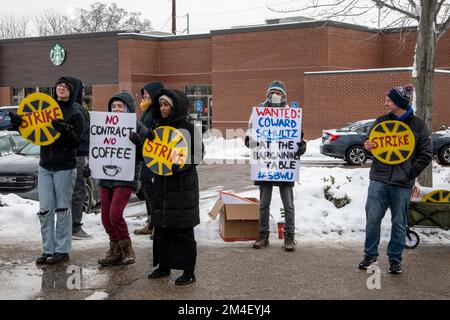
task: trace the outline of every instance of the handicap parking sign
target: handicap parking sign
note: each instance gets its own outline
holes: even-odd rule
[[[298,102],[296,101],[291,101],[290,106],[292,108],[298,108]]]
[[[203,101],[200,99],[199,99],[195,101],[195,104],[196,112],[202,112],[203,105]]]

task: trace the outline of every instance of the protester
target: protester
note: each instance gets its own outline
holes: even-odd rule
[[[364,258],[359,264],[359,269],[367,269],[377,261],[380,236],[381,222],[388,208],[390,208],[392,226],[390,240],[387,249],[387,254],[389,258],[389,272],[395,274],[401,273],[402,253],[405,247],[407,216],[410,197],[415,180],[431,161],[432,157],[431,134],[425,123],[414,114],[411,104],[413,89],[412,85],[393,87],[386,95],[385,105],[389,113],[377,118],[370,131],[379,123],[389,120],[401,121],[411,129],[415,138],[415,148],[412,155],[404,162],[392,165],[383,163],[374,157],[370,172],[370,182],[366,206],[366,235],[364,249]],[[364,146],[369,153],[376,146],[372,141],[366,140]]]
[[[258,185],[260,190],[260,209],[259,232],[258,237],[252,248],[259,249],[269,246],[269,226],[270,206],[272,195],[273,187],[278,185],[285,213],[285,223],[283,248],[287,251],[294,251],[296,246],[295,235],[295,212],[293,190],[294,182],[282,182],[260,181],[255,181],[255,185]],[[286,88],[284,84],[280,81],[273,81],[268,88],[265,101],[259,105],[259,107],[280,108],[290,108],[287,103]],[[251,140],[251,122],[249,122],[249,129],[245,141],[246,146],[250,148],[257,147],[258,142]],[[295,156],[300,157],[306,150],[306,143],[303,139],[303,130],[301,136],[301,142],[298,142],[298,148]]]
[[[163,87],[163,85],[159,82],[152,82],[145,85],[141,90],[142,103],[141,101],[140,106],[142,113],[140,120],[145,127],[151,131],[153,127],[153,116],[152,114],[155,106],[158,106],[158,101],[156,101],[156,97]],[[143,166],[140,175],[140,179],[142,183],[142,189],[144,194],[146,205],[148,217],[146,224],[142,229],[135,230],[134,233],[137,235],[144,235],[148,234],[152,235],[153,231],[153,226],[151,223],[151,205],[150,200],[152,185],[154,177],[154,173]]]
[[[78,90],[78,82],[69,77],[62,77],[56,81],[55,96],[63,115],[63,119],[53,120],[52,125],[55,130],[62,134],[55,142],[47,146],[40,146],[40,159],[38,171],[39,216],[43,246],[43,254],[36,260],[36,264],[57,264],[68,260],[71,248],[72,228],[71,202],[76,176],[76,154],[84,130],[82,115],[79,110],[80,107],[76,101],[76,94]],[[14,129],[18,129],[22,122],[22,116],[11,114],[11,122]]]
[[[198,177],[196,168],[197,158],[202,156],[202,150],[197,150],[194,139],[194,126],[186,121],[188,101],[184,94],[176,90],[163,89],[158,98],[160,107],[154,109],[153,115],[156,129],[161,126],[169,126],[183,131],[184,138],[188,140],[189,150],[186,164],[182,166],[176,162],[171,167],[173,175],[165,176],[156,174],[151,195],[152,213],[152,222],[155,227],[153,245],[153,265],[158,267],[148,277],[152,279],[169,276],[172,269],[184,270],[183,274],[175,280],[175,285],[185,285],[195,282],[196,278],[194,273],[197,253],[194,228],[200,222],[199,213],[199,192]]]
[[[136,173],[134,181],[107,180],[103,179],[99,182],[101,197],[102,223],[110,239],[110,247],[105,258],[97,260],[101,266],[109,266],[122,264],[125,265],[135,263],[135,255],[129,235],[127,224],[123,216],[125,208],[133,191],[137,189],[137,178],[139,167],[136,165]],[[129,113],[135,113],[135,103],[131,95],[125,92],[121,92],[114,95],[110,100],[108,104],[108,112]],[[137,120],[137,134],[130,136],[130,140],[139,141],[145,136],[146,132],[145,127]],[[136,148],[136,161],[139,162],[138,149]]]

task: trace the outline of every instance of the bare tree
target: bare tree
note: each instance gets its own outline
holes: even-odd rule
[[[144,31],[152,31],[150,20],[141,18],[141,13],[132,12],[128,12],[124,9],[119,7],[114,3],[109,6],[103,3],[97,2],[89,6],[89,10],[78,8],[77,7],[75,16],[76,32],[98,32],[107,31],[128,30],[130,29]]]
[[[55,11],[50,10],[46,10],[41,14],[36,16],[35,20],[37,31],[39,36],[47,36],[64,35],[76,32],[73,26],[74,24],[70,17],[61,14]]]
[[[0,39],[4,39],[23,38],[27,37],[29,34],[28,30],[29,18],[28,16],[21,16],[17,17],[15,16],[2,14],[0,17]]]
[[[432,128],[432,103],[434,84],[434,74],[437,42],[450,27],[450,0],[320,0],[312,0],[298,8],[279,9],[268,8],[277,12],[303,12],[312,17],[342,21],[347,21],[378,10],[378,22],[383,22],[385,28],[396,26],[404,27],[413,25],[417,26],[416,47],[413,64],[413,82],[415,86],[415,96],[414,103],[418,116],[424,120],[430,129]],[[420,185],[432,187],[432,169],[431,164],[419,177]]]

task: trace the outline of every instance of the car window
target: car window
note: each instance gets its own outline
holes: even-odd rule
[[[8,136],[4,137],[0,137],[0,154],[11,153],[12,151],[12,147],[10,142]]]
[[[20,135],[12,135],[11,137],[13,141],[15,146],[15,150],[18,150],[24,147],[28,142]]]
[[[18,152],[19,154],[28,155],[40,155],[40,148],[38,145],[34,145],[30,143],[28,143]]]

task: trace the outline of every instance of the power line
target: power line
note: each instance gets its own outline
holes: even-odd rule
[[[194,14],[190,16],[194,17],[213,16],[219,15],[223,15],[236,13],[250,11],[258,9],[267,8],[267,5],[263,6],[262,6],[244,9],[231,11],[225,12],[208,13],[204,14]],[[293,1],[285,1],[283,2],[270,4],[273,5],[280,5],[290,3]]]

